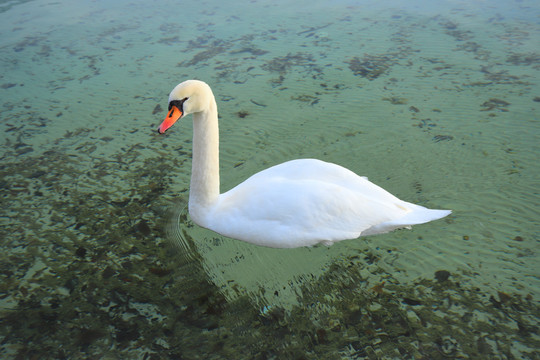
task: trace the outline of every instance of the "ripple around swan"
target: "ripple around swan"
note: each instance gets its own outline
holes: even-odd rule
[[[321,270],[330,260],[327,254],[319,252],[319,256],[315,256],[315,249],[294,249],[287,251],[280,249],[263,248],[235,240],[223,237],[211,231],[198,227],[188,220],[187,211],[183,210],[174,214],[169,228],[168,235],[179,248],[179,253],[189,262],[194,262],[203,268],[208,277],[226,298],[232,301],[247,296],[254,305],[261,309],[267,306],[278,306],[288,309],[298,304],[298,288],[305,280],[312,281],[321,274]],[[306,251],[310,253],[310,261],[298,261],[300,253],[304,255]]]

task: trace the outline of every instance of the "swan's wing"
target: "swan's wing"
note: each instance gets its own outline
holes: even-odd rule
[[[315,159],[296,159],[271,167],[253,175],[241,184],[258,183],[265,180],[280,178],[291,181],[311,181],[315,180],[324,183],[338,186],[349,189],[357,194],[361,194],[367,198],[376,199],[379,201],[393,203],[402,203],[402,201],[384,189],[370,182],[367,177],[361,176],[341,166]]]

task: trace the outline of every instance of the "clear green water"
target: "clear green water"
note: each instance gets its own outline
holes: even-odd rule
[[[539,135],[540,9],[535,2],[397,2],[337,1],[219,2],[39,1],[0,3],[1,184],[0,358],[213,359],[448,359],[537,359],[539,347]],[[191,77],[207,81],[215,92],[220,113],[222,190],[227,190],[255,172],[293,158],[312,157],[334,162],[365,176],[405,200],[429,207],[453,209],[451,217],[404,231],[338,243],[334,246],[285,250],[262,248],[223,238],[191,224],[185,213],[191,166],[191,124],[188,118],[161,137],[155,131],[165,114],[168,93],[177,83]]]

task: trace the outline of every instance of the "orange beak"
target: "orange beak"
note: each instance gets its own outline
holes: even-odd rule
[[[183,114],[181,110],[176,106],[173,105],[170,110],[168,114],[164,120],[159,127],[158,130],[159,133],[162,134],[174,124],[177,120],[181,118]]]

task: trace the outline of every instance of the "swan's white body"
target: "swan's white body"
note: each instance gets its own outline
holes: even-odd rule
[[[315,245],[321,243],[328,245],[341,240],[357,238],[362,235],[374,235],[439,219],[449,214],[450,210],[434,210],[403,201],[368,180],[338,165],[313,159],[292,160],[259,172],[226,193],[219,194],[219,141],[217,107],[211,89],[206,83],[195,80],[188,80],[175,87],[169,97],[169,114],[159,128],[159,132],[163,133],[180,117],[193,112],[193,148],[192,175],[190,188],[189,211],[192,220],[199,225],[226,236],[258,245],[279,248],[291,248]]]

